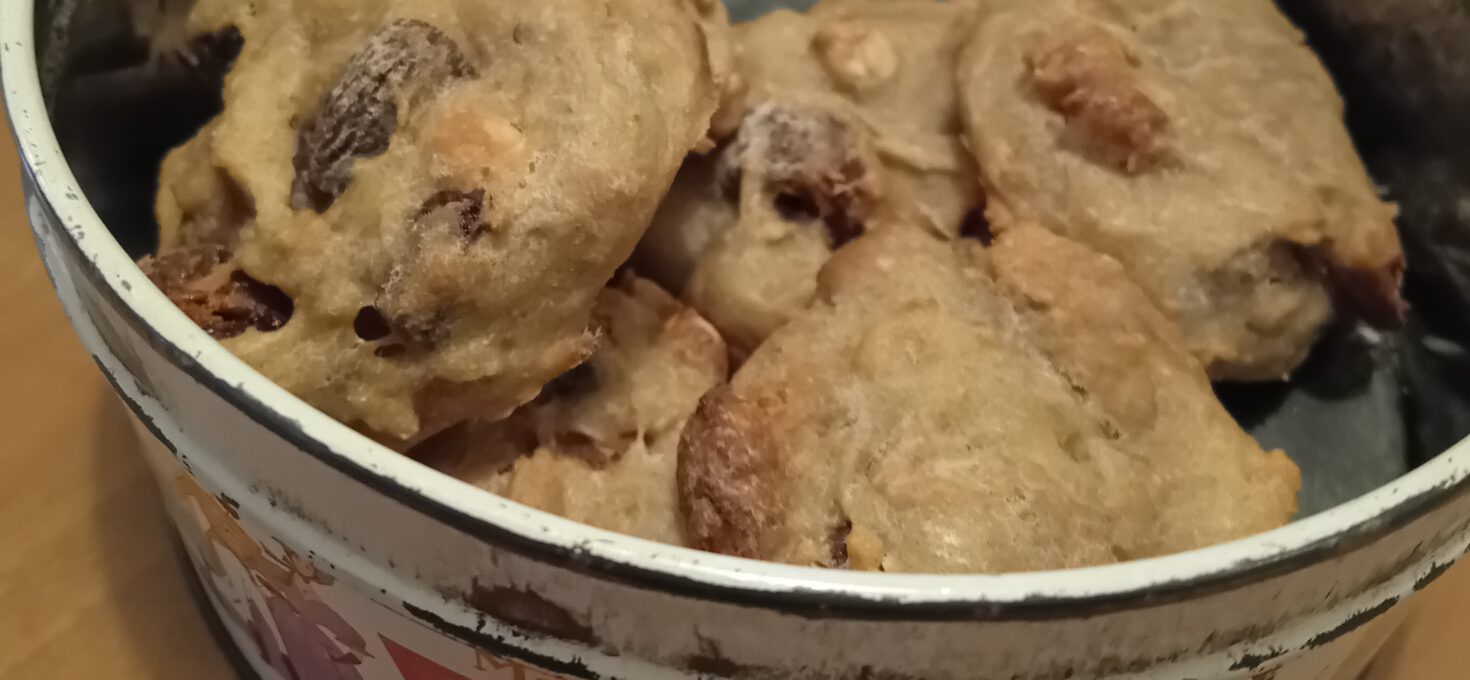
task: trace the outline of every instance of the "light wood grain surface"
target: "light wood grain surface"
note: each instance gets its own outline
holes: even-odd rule
[[[14,149],[7,135],[0,144],[0,387],[0,589],[0,679],[210,680],[234,676],[189,589],[158,500],[124,415],[67,323],[49,287],[25,221]],[[1457,567],[1419,596],[1410,621],[1379,657],[1365,680],[1470,680],[1470,566]]]

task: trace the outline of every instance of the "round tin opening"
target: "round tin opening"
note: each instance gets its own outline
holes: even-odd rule
[[[1470,467],[1470,444],[1461,442],[1383,485],[1279,529],[1228,544],[1148,560],[1074,570],[995,575],[941,576],[855,573],[745,560],[645,542],[533,511],[509,515],[484,491],[447,477],[383,447],[323,415],[245,366],[178,312],[142,275],[132,258],[151,247],[145,238],[117,238],[143,233],[123,227],[130,220],[152,220],[112,193],[151,191],[151,187],[123,185],[105,193],[82,188],[110,175],[106,168],[70,164],[57,135],[68,115],[59,85],[67,68],[106,69],[107,59],[138,58],[137,47],[123,36],[72,47],[72,64],[57,62],[48,46],[70,43],[68,32],[52,30],[77,10],[74,2],[35,3],[21,0],[0,8],[0,68],[9,113],[27,171],[40,199],[31,208],[51,210],[63,228],[59,244],[90,264],[88,279],[132,326],[190,375],[305,452],[411,507],[494,544],[606,578],[686,595],[816,614],[901,619],[1049,618],[1149,605],[1234,587],[1349,551],[1389,533],[1467,490]],[[210,102],[171,111],[185,121],[210,114]],[[111,154],[119,162],[140,162],[126,153]],[[163,92],[189,99],[197,91]],[[165,145],[166,134],[142,142]],[[72,138],[66,146],[99,142]],[[1261,396],[1225,395],[1248,401]],[[110,232],[99,213],[109,216]]]

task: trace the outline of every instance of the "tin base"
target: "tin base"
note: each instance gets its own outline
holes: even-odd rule
[[[202,618],[238,678],[242,680],[265,680],[250,664],[244,652],[232,638],[218,612],[213,605],[198,574],[193,568],[181,539],[175,530],[173,535],[175,551],[179,560],[183,566],[188,586]]]

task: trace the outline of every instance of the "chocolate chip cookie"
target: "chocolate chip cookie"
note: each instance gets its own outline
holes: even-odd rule
[[[251,325],[220,335],[226,346],[271,379],[338,419],[402,447],[466,418],[500,418],[534,397],[544,384],[584,360],[595,344],[587,323],[599,292],[631,251],[688,150],[706,145],[707,128],[723,88],[724,13],[721,4],[690,0],[554,0],[529,4],[464,0],[272,1],[247,3],[201,0],[191,18],[191,29],[205,34],[234,26],[244,38],[244,47],[225,83],[224,113],[166,161],[158,209],[165,250],[206,245],[221,247],[220,264],[283,293],[294,306],[290,318],[272,329]]]
[[[1282,452],[1264,453],[1218,403],[1204,372],[1175,329],[1128,278],[1119,262],[1037,227],[1016,226],[1003,233],[988,251],[973,241],[942,242],[916,229],[883,229],[856,240],[834,256],[822,272],[816,303],[759,347],[727,385],[710,391],[684,429],[679,458],[680,499],[692,545],[717,552],[805,565],[922,573],[1008,572],[1094,565],[1191,549],[1256,533],[1285,523],[1295,511],[1299,471]]]
[[[1051,0],[1009,4],[985,17],[962,53],[959,82],[968,131],[987,192],[989,221],[997,231],[1032,221],[1118,258],[1165,313],[1182,328],[1187,343],[1216,379],[1272,380],[1284,378],[1300,363],[1334,309],[1334,295],[1371,321],[1393,324],[1402,310],[1398,291],[1402,262],[1392,206],[1380,200],[1343,126],[1342,103],[1329,77],[1293,26],[1266,0],[1219,3],[1176,0]]]

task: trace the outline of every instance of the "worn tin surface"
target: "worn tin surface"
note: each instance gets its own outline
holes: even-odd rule
[[[1090,569],[995,576],[929,576],[852,573],[752,562],[654,544],[579,525],[492,496],[400,457],[327,418],[253,372],[187,321],[149,284],[97,217],[60,152],[39,91],[30,0],[0,5],[0,77],[27,171],[30,213],[39,248],[77,331],[146,434],[148,457],[193,564],[226,628],[258,674],[266,678],[870,678],[1061,680],[1068,678],[1348,680],[1359,672],[1408,599],[1470,546],[1470,447],[1463,443],[1378,490],[1265,535],[1180,555]]]

